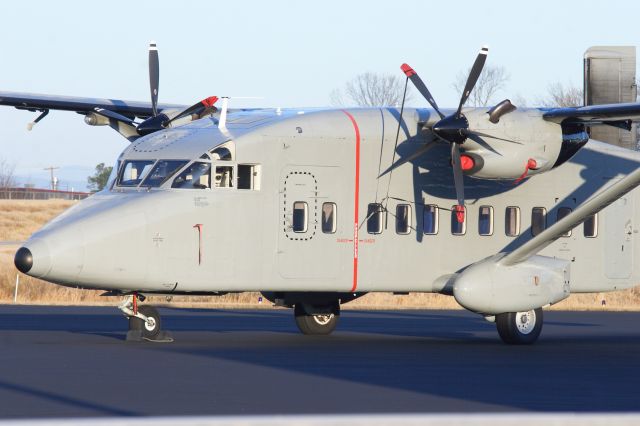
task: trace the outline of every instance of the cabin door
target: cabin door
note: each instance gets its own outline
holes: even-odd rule
[[[605,242],[605,251],[604,255],[605,267],[605,277],[615,279],[624,279],[630,277],[632,273],[633,261],[633,250],[632,239],[633,227],[632,223],[633,213],[633,203],[631,199],[627,197],[622,197],[603,210],[604,222],[604,228],[603,230]]]
[[[340,258],[336,242],[336,234],[326,222],[332,213],[335,221],[339,216],[340,201],[338,195],[339,167],[299,166],[287,165],[281,171],[278,210],[278,268],[281,276],[285,278],[330,279],[336,277],[340,268]],[[329,209],[334,209],[333,213]]]

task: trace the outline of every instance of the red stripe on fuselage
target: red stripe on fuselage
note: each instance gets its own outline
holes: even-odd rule
[[[358,279],[358,235],[359,213],[359,192],[360,146],[360,133],[358,125],[353,116],[348,111],[342,110],[348,117],[352,123],[355,131],[355,180],[354,203],[354,228],[353,241],[354,245],[353,256],[353,284],[350,292],[355,292],[357,287]]]

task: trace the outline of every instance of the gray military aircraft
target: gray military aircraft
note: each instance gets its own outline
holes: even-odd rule
[[[490,108],[464,107],[483,67],[489,49],[480,50],[457,109],[440,109],[418,74],[406,64],[401,68],[432,108],[401,108],[229,110],[226,97],[218,111],[215,96],[191,106],[158,104],[158,56],[154,43],[150,49],[151,103],[0,92],[0,104],[40,112],[37,122],[51,109],[74,111],[84,115],[87,125],[110,125],[132,143],[120,154],[106,188],[68,210],[35,233],[14,256],[19,271],[64,286],[106,290],[108,295],[126,296],[119,308],[129,319],[130,333],[150,340],[163,339],[160,315],[152,306],[137,303],[149,294],[215,295],[231,292],[260,291],[274,304],[293,308],[298,327],[304,334],[329,334],[336,327],[341,305],[370,292],[430,292],[452,295],[461,306],[496,323],[499,336],[510,345],[536,342],[543,324],[542,309],[568,297],[572,293],[603,292],[629,288],[639,282],[640,270],[633,260],[638,241],[640,154],[589,139],[589,126],[607,125],[630,129],[632,121],[640,118],[640,103],[567,108],[517,108],[507,99]]]

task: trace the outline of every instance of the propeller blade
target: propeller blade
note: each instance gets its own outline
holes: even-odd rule
[[[381,174],[377,177],[380,178],[399,167],[404,164],[413,160],[423,155],[433,147],[437,144],[433,140],[418,148],[415,152],[409,156],[401,159],[397,161],[393,164]]]
[[[404,63],[401,67],[402,70],[405,74],[412,82],[417,89],[425,98],[438,114],[439,114],[440,118],[445,118],[444,114],[440,111],[434,99],[428,89],[424,83],[415,71],[408,64]]]
[[[463,175],[463,171],[461,165],[460,153],[458,145],[459,144],[453,143],[451,148],[452,164],[454,176],[454,180],[456,195],[458,201],[458,205],[464,207],[464,192]]]
[[[132,118],[127,117],[115,112],[101,108],[94,108],[95,114],[111,119],[124,123],[131,126],[136,126]]]
[[[490,138],[516,144],[522,145],[522,143],[514,140],[501,138],[496,136],[480,132],[473,130],[465,129],[461,129],[461,132],[470,137],[471,136],[478,136],[483,137]]]
[[[455,115],[460,117],[461,110],[463,106],[467,101],[469,96],[476,84],[479,78],[485,63],[488,52],[488,46],[483,46],[480,51],[473,65],[469,75],[463,92],[461,98],[459,106],[457,111]]]
[[[201,115],[205,111],[208,109],[212,109],[215,111],[214,105],[218,100],[219,98],[215,96],[210,97],[206,98],[199,102],[184,110],[174,117],[169,120],[164,126],[169,126],[172,122],[193,114]]]
[[[159,90],[159,61],[157,48],[156,43],[152,41],[149,46],[149,76],[153,117],[157,116],[158,88]]]

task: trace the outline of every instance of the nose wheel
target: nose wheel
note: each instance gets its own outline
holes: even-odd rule
[[[118,307],[128,319],[129,328],[126,339],[128,341],[170,342],[174,341],[169,332],[162,329],[162,323],[160,315],[157,309],[153,306],[147,305],[138,306],[138,299],[144,300],[143,296],[137,294],[133,294],[125,299],[125,301]]]

